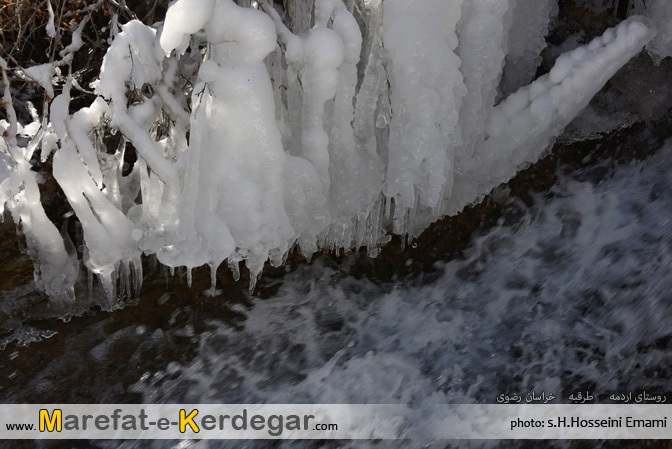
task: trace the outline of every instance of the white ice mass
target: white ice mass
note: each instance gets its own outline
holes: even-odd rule
[[[115,295],[118,276],[123,289],[141,281],[141,254],[156,254],[163,265],[193,267],[209,264],[214,271],[225,260],[236,274],[241,261],[250,269],[252,287],[267,260],[279,266],[295,244],[309,258],[318,248],[351,250],[366,247],[373,257],[393,232],[411,239],[440,217],[457,213],[545,153],[553,141],[620,67],[649,44],[661,58],[671,53],[669,22],[633,16],[588,44],[560,56],[550,72],[531,83],[557,3],[553,0],[296,0],[286,12],[266,1],[236,3],[232,0],[177,0],[170,6],[165,21],[152,27],[135,20],[121,26],[105,57],[95,91],[99,97],[90,107],[68,114],[71,80],[50,105],[50,121],[21,127],[13,113],[7,78],[3,78],[9,120],[0,122],[2,151],[14,159],[5,164],[11,172],[0,184],[0,201],[22,225],[34,257],[39,284],[52,296],[71,297],[78,269],[67,243],[45,215],[29,160],[40,145],[43,159],[53,153],[54,174],[83,228],[85,266],[101,280],[109,296]],[[115,153],[101,145],[98,135],[107,128],[123,136]],[[82,42],[77,31],[56,65],[67,65]],[[124,152],[131,145],[139,157],[130,174],[123,176]],[[641,14],[669,18],[672,8],[663,0]],[[55,72],[47,66],[25,71],[44,85]],[[498,95],[508,96],[496,105]]]

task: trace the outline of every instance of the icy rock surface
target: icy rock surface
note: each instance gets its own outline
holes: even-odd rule
[[[442,215],[455,214],[513,176],[521,166],[536,161],[613,74],[655,37],[664,39],[667,25],[632,17],[586,45],[561,56],[550,73],[529,84],[538,62],[546,31],[557,8],[555,1],[531,2],[520,0],[426,1],[372,0],[361,3],[337,0],[294,1],[286,12],[268,2],[235,3],[231,0],[178,0],[170,6],[165,21],[154,28],[134,20],[122,26],[108,50],[95,90],[100,97],[89,107],[69,115],[71,79],[50,107],[51,123],[34,126],[31,148],[41,145],[43,158],[54,152],[54,174],[84,228],[84,264],[101,280],[109,297],[116,295],[118,277],[124,290],[139,286],[141,254],[155,254],[164,265],[193,267],[208,264],[215,270],[225,260],[236,274],[242,261],[249,267],[252,288],[266,261],[278,266],[295,245],[309,258],[316,249],[366,249],[374,256],[391,231],[411,239]],[[2,186],[3,203],[19,202],[27,234],[39,235],[34,246],[50,286],[59,278],[69,287],[74,281],[70,262],[56,229],[42,214],[38,196],[29,196],[33,183],[23,150],[12,139],[19,128],[15,118],[1,124],[10,135],[3,143],[16,162],[13,173]],[[96,137],[108,127],[123,135],[117,151],[110,155]],[[83,42],[79,29],[60,56],[67,65]],[[130,143],[139,157],[129,174],[122,175],[124,153]],[[52,74],[47,66],[26,72],[44,84]],[[497,95],[518,90],[496,105]]]

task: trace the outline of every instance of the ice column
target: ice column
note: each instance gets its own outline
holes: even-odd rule
[[[192,207],[183,205],[181,242],[166,247],[159,254],[159,259],[170,265],[196,266],[206,260],[216,266],[227,258],[232,265],[244,259],[251,272],[252,287],[267,258],[276,265],[281,263],[291,244],[294,232],[284,206],[285,155],[275,117],[274,94],[264,60],[276,47],[276,33],[273,21],[261,11],[240,7],[230,0],[215,1],[211,17],[199,16],[188,27],[181,22],[189,19],[182,16],[167,16],[161,43],[164,52],[169,53],[195,29],[204,28],[211,47],[210,58],[202,64],[199,73],[200,83],[195,87],[191,128],[192,138],[184,181],[184,199],[195,203]],[[184,246],[190,247],[186,256]]]
[[[390,128],[386,181],[384,192],[387,197],[394,199],[394,232],[404,234],[408,226],[409,214],[419,205],[432,208],[439,206],[442,195],[450,195],[453,183],[454,157],[454,147],[461,142],[458,120],[462,98],[466,93],[463,76],[460,70],[460,59],[455,53],[458,43],[455,28],[461,13],[461,1],[426,1],[389,0],[384,3],[384,32],[383,43],[390,60],[387,73],[391,88],[391,98],[392,118]]]
[[[461,58],[461,71],[464,75],[466,91],[460,112],[460,125],[462,133],[462,143],[456,150],[455,176],[458,192],[453,192],[452,196],[459,195],[459,185],[470,181],[464,175],[481,162],[474,156],[474,151],[484,140],[483,129],[489,112],[494,105],[506,54],[506,44],[510,23],[511,5],[509,1],[473,0],[464,4],[462,20],[459,25],[458,33],[460,41],[458,51]]]

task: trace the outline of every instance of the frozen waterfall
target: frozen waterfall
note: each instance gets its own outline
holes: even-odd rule
[[[82,226],[86,269],[98,276],[110,298],[117,294],[117,277],[125,290],[142,279],[141,255],[155,254],[165,266],[191,268],[207,264],[214,270],[225,261],[236,274],[242,261],[249,268],[252,288],[266,261],[278,267],[295,246],[309,259],[316,250],[356,250],[364,246],[373,257],[392,232],[411,239],[440,217],[457,213],[545,154],[552,142],[619,68],[649,44],[661,58],[671,53],[667,23],[634,16],[587,44],[560,56],[550,72],[533,81],[549,24],[557,10],[556,0],[295,0],[287,11],[269,1],[178,0],[169,8],[165,21],[152,27],[133,20],[116,29],[94,90],[98,97],[90,106],[69,114],[71,78],[50,105],[50,120],[23,125],[16,120],[3,58],[4,103],[8,105],[8,120],[0,122],[2,156],[0,202],[24,228],[39,284],[50,296],[71,298],[79,264],[69,241],[45,215],[29,161],[38,147],[43,161],[53,153],[53,173]],[[83,43],[77,31],[55,65],[66,66]],[[99,134],[111,131],[121,133],[121,143],[114,153],[101,148]],[[53,65],[33,67],[31,76],[50,89]],[[124,153],[131,144],[138,156],[131,172],[123,176]],[[669,17],[672,10],[663,0],[655,6]]]

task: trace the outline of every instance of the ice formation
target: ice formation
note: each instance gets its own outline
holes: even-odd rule
[[[657,31],[656,35],[646,47],[657,62],[666,57],[672,56],[672,8],[669,1],[665,0],[632,0],[631,14],[636,15],[641,15],[647,18]]]
[[[11,213],[16,223],[22,223],[28,248],[34,261],[36,284],[50,296],[74,299],[74,283],[76,279],[76,257],[71,257],[72,253],[68,254],[64,240],[55,226],[48,218],[42,206],[36,173],[31,170],[30,158],[46,133],[44,128],[33,126],[22,127],[17,121],[16,113],[13,107],[9,84],[6,72],[8,68],[6,61],[0,56],[0,66],[4,88],[3,100],[9,121],[0,122],[3,138],[0,142],[0,148],[12,158],[3,157],[3,171],[5,176],[0,183],[0,203],[3,213],[6,207]],[[31,138],[26,146],[19,146],[17,137],[20,133]]]
[[[551,72],[531,83],[549,24],[558,7],[556,1],[496,0],[447,1],[439,0],[296,0],[284,11],[268,2],[235,2],[231,0],[176,0],[169,9],[165,21],[154,28],[133,20],[115,31],[94,92],[100,97],[89,107],[68,115],[71,79],[50,106],[51,121],[19,128],[14,115],[0,125],[8,136],[1,143],[15,163],[0,188],[1,201],[20,220],[40,262],[38,275],[48,294],[72,290],[77,271],[72,252],[43,212],[29,160],[40,143],[43,159],[54,153],[54,173],[83,228],[85,266],[99,277],[109,296],[115,296],[118,276],[122,293],[141,280],[141,254],[154,254],[169,267],[210,265],[213,271],[225,260],[236,275],[241,261],[250,269],[252,287],[267,260],[278,266],[295,245],[308,257],[319,248],[352,250],[364,247],[374,256],[391,231],[411,239],[442,215],[455,214],[513,176],[520,167],[537,160],[567,125],[620,67],[652,40],[656,32],[640,17],[632,17],[587,45],[560,56]],[[99,136],[108,128],[122,134],[118,149],[106,149]],[[78,29],[58,64],[66,66],[83,41]],[[139,158],[128,175],[122,175],[124,153],[131,144]],[[25,71],[43,85],[54,73],[47,66]],[[22,132],[29,145],[20,148],[15,137]],[[5,101],[11,100],[5,77]],[[509,96],[496,105],[498,94]]]

